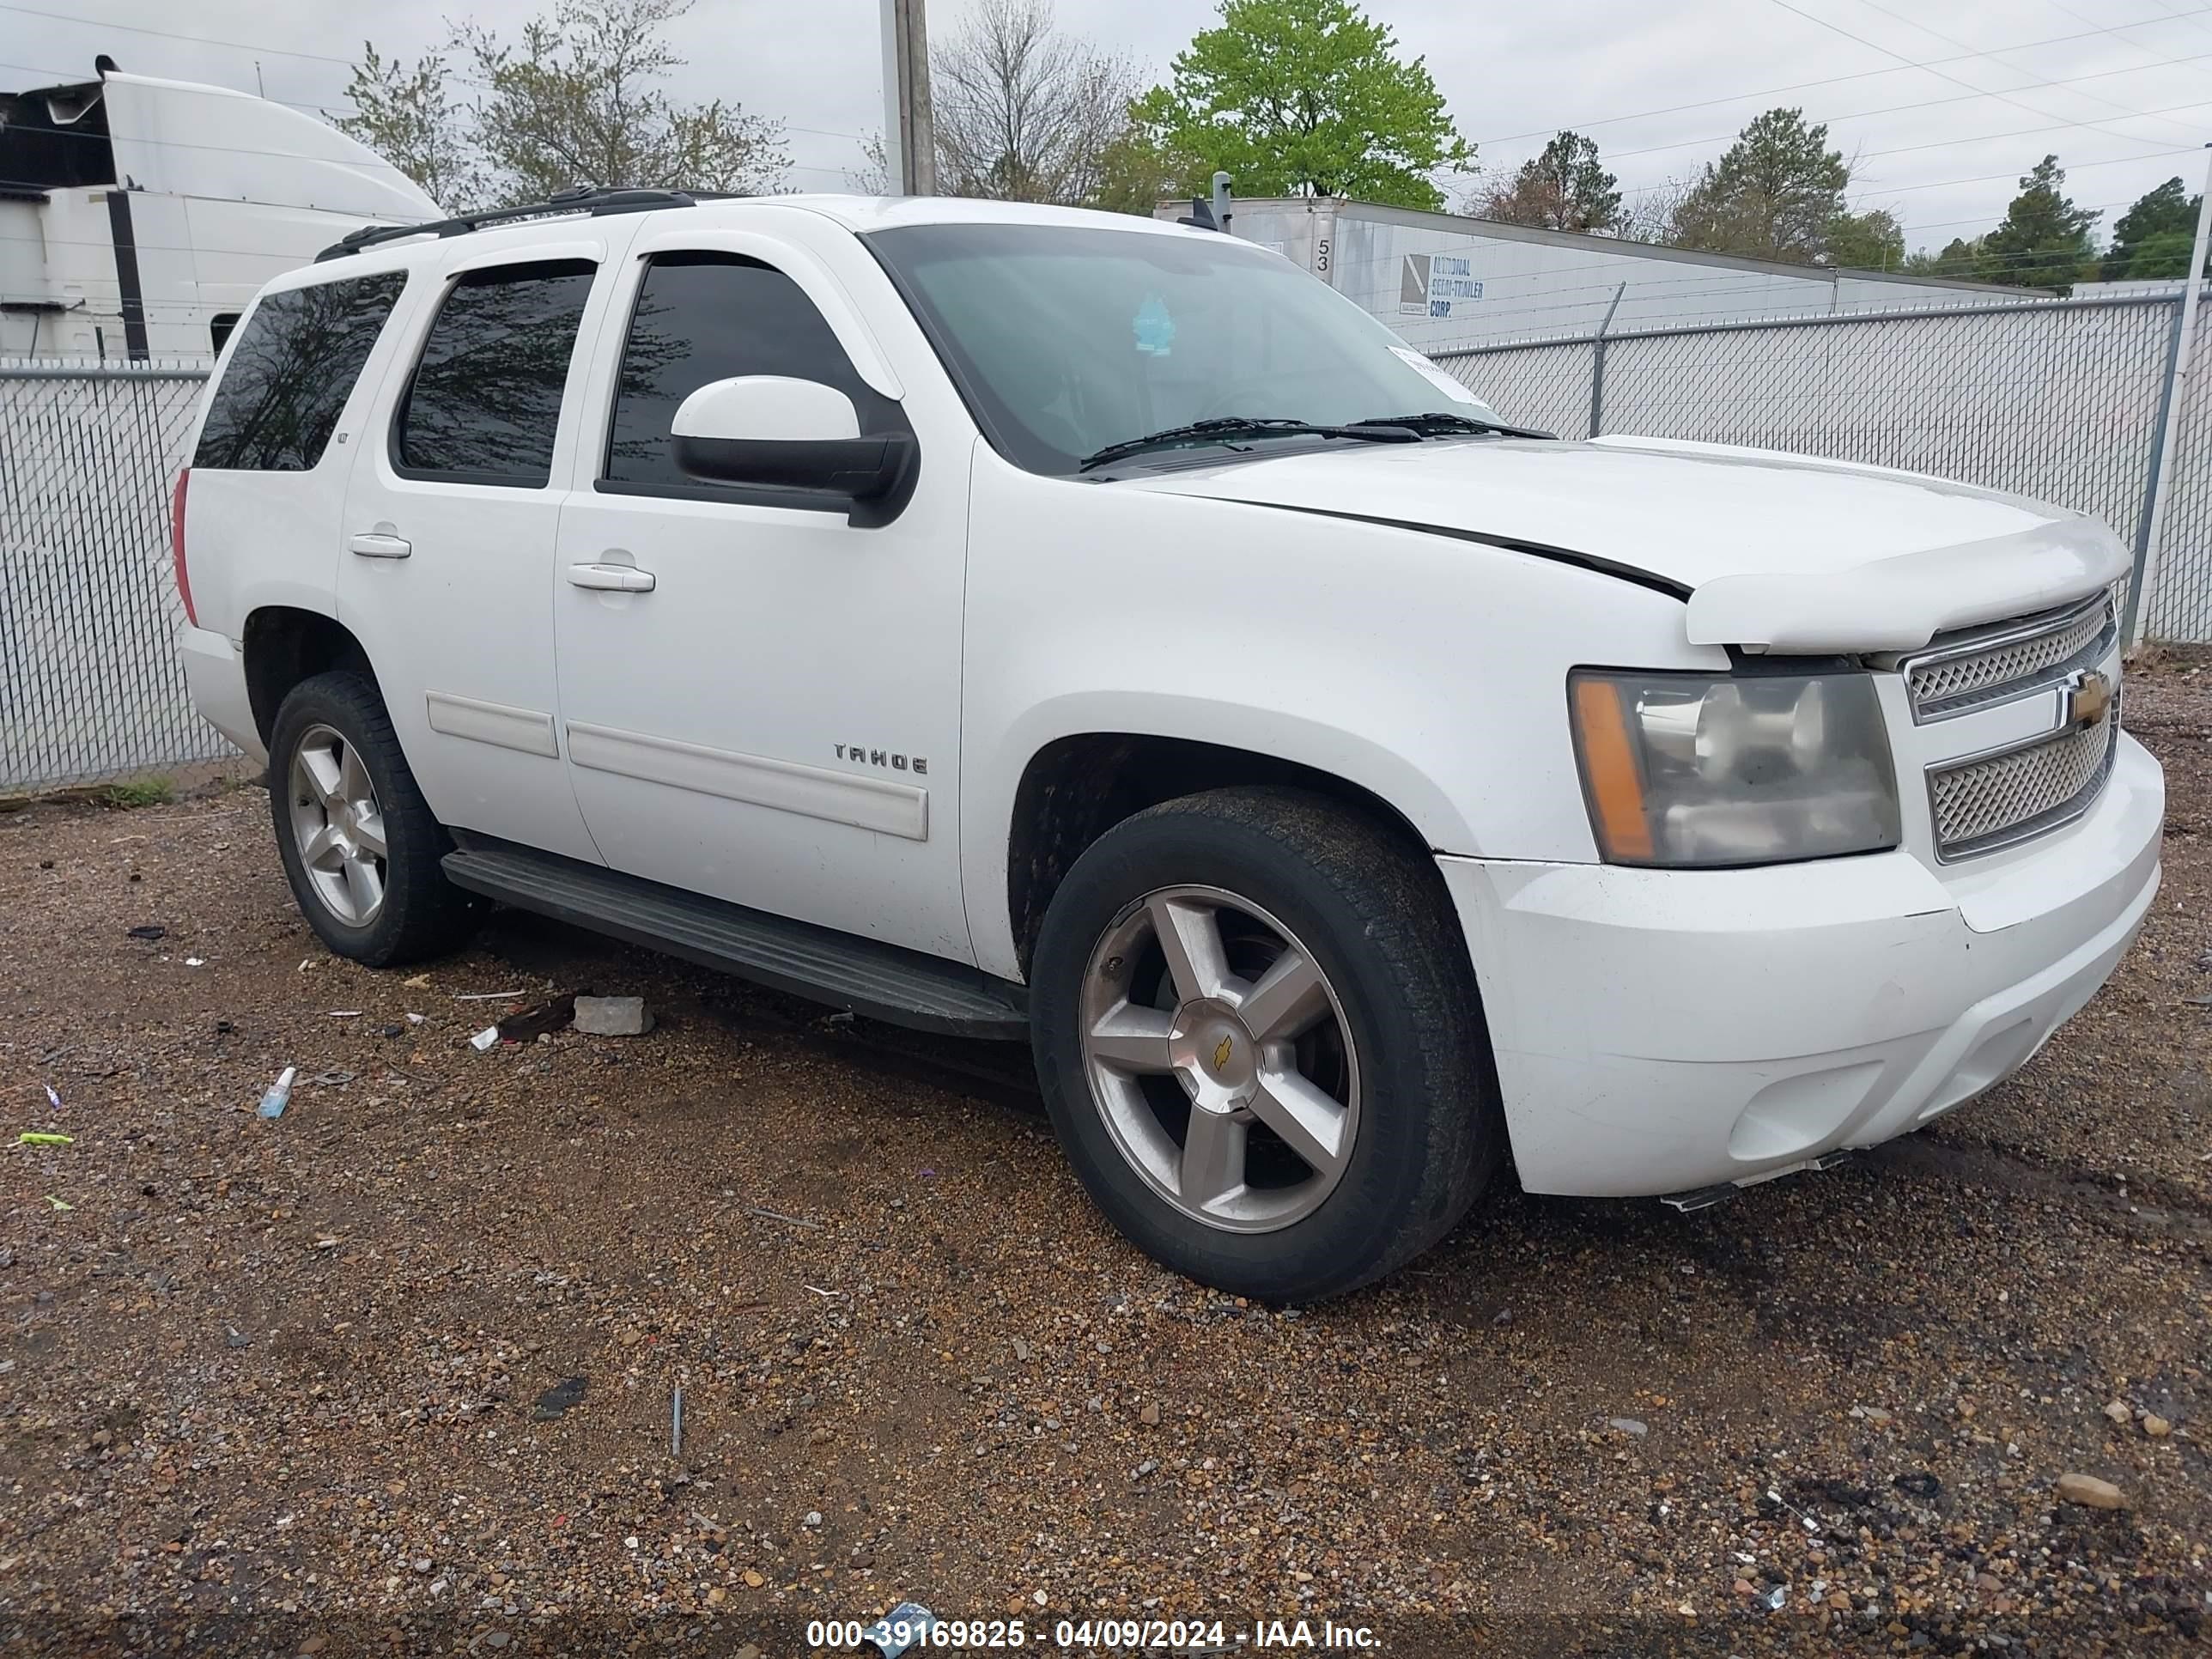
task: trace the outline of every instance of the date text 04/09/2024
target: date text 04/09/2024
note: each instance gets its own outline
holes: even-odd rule
[[[1371,1651],[1380,1650],[1381,1639],[1370,1627],[1303,1620],[1255,1620],[1243,1627],[1221,1620],[1060,1620],[1048,1627],[1018,1619],[942,1620],[927,1613],[911,1620],[888,1618],[864,1626],[859,1620],[810,1622],[805,1633],[811,1648],[874,1648],[895,1655],[937,1649],[967,1650],[1053,1646],[1064,1650],[1172,1653],[1183,1656],[1232,1654],[1239,1651],[1297,1649]]]

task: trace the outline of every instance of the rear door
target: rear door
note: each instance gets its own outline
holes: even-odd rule
[[[441,822],[577,858],[598,861],[561,760],[551,586],[562,476],[576,439],[569,389],[586,372],[579,341],[592,339],[606,302],[605,265],[634,228],[617,222],[606,239],[475,253],[412,313],[413,337],[389,371],[385,417],[365,434],[349,488],[340,551],[339,616],[370,651],[394,726],[426,798]]]

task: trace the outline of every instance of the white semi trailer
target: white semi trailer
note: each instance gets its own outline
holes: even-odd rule
[[[0,357],[191,358],[212,355],[260,285],[367,222],[414,223],[443,217],[440,205],[382,156],[322,121],[286,106],[228,88],[124,73],[103,55],[91,80],[0,94]]]

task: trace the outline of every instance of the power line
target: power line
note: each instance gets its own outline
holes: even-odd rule
[[[2120,157],[2079,163],[2063,172],[2076,173],[2103,167],[2131,164],[2143,161],[2178,155],[2202,155],[2203,145],[2181,147],[2153,152],[2144,155]],[[1893,187],[1886,193],[1897,194],[1944,188],[1955,185],[1985,182],[2024,176],[2019,173],[2008,172]]]
[[[88,78],[76,72],[7,62],[0,59],[0,67],[34,76],[52,77],[56,84],[78,84]],[[283,106],[319,118],[328,116],[331,106],[272,97],[264,94],[256,94],[262,100]],[[242,90],[226,88],[222,90]]]
[[[141,34],[181,42],[301,58],[352,69],[352,60],[325,54],[264,45],[254,45],[210,37],[198,36],[88,17],[81,14],[60,14],[11,3],[0,3],[0,10],[83,27]]]
[[[2097,160],[2074,164],[2063,171],[2075,173],[2104,167],[2127,165],[2160,158],[2185,155],[2203,155],[2202,145],[2192,145],[2152,151],[2143,155]],[[2019,172],[2010,172],[1944,179],[1887,188],[1885,193],[1893,195],[2019,177]],[[1634,187],[1622,191],[1623,197],[1647,195],[1674,187],[1671,181],[1644,186]]]
[[[1583,131],[1589,128],[1631,122],[1865,79],[1902,73],[1901,68],[1893,67],[1831,76],[1736,94],[1633,112],[1569,123],[1564,129],[1534,130],[1480,140],[1483,143],[1506,143],[1533,137],[1550,137],[1556,130]],[[2112,26],[2021,43],[1994,50],[2013,52],[2074,42],[2115,32],[2116,27]],[[1925,61],[1910,67],[1928,69],[1987,56],[1984,51]],[[2191,12],[2170,14],[2175,21],[2212,15],[2212,8],[2200,8]],[[1994,96],[1978,88],[1970,88],[1978,96]]]
[[[1771,4],[1916,70],[1923,70],[1953,83],[1999,100],[2040,117],[2047,117],[2050,112],[2023,103],[2002,93],[1987,91],[1945,71],[1891,50],[1802,9],[1791,0],[1769,0]],[[2148,143],[2157,142],[2136,137],[2089,122],[2078,124],[2131,143]],[[1989,54],[1976,52],[1972,56],[1984,58]]]
[[[241,155],[275,160],[292,160],[346,166],[362,165],[357,160],[257,147],[232,146],[181,140],[139,137],[116,137],[113,134],[55,128],[42,134],[42,137],[97,143]],[[782,164],[785,169],[845,177],[850,170],[847,167],[788,161]],[[374,166],[405,177],[400,167],[371,149]],[[336,135],[339,130],[332,126],[329,129]]]
[[[356,67],[355,60],[300,50],[183,33],[39,9],[0,1],[0,10],[89,27],[112,29],[187,43],[252,52],[284,56],[337,65],[350,71]],[[782,124],[789,131],[845,139],[863,143],[867,142],[864,135]],[[482,88],[487,83],[456,76],[460,84]],[[31,73],[46,74],[60,72],[31,69]],[[21,70],[28,66],[11,65]]]
[[[2167,4],[2166,0],[2151,0],[2160,8],[2162,15],[2118,27],[2135,27],[2166,21],[2185,21],[2192,28],[2212,38],[2212,29],[2201,23],[2191,21],[2195,14],[2174,12]]]
[[[2023,136],[2033,136],[2063,130],[2078,123],[2061,123],[2057,125],[2021,130],[1966,139],[1943,140],[1866,152],[1857,159],[1872,159],[1935,149],[1961,148],[1970,144],[1987,143]],[[2212,106],[2212,96],[2180,105],[2164,106],[2161,110],[2142,112],[2146,115],[2161,114]],[[2121,160],[2145,159],[2129,157]]]
[[[2186,21],[2173,19],[2171,14],[2110,26],[2110,32],[2130,48],[2142,53],[2150,59],[2150,64],[2141,67],[2149,67],[2182,61],[2160,59],[2151,49],[2127,38],[2123,31],[2167,21]],[[2081,22],[2092,23],[2093,20],[2058,0],[2043,0],[2045,3]],[[2212,39],[2212,32],[2209,32],[2200,24],[2191,22],[2189,26]],[[2191,72],[2212,80],[2206,71],[2192,69]]]
[[[1972,93],[1892,106],[1826,118],[1820,125],[1830,125],[1978,100],[1984,94]],[[1663,152],[1671,149],[1728,143],[1739,134],[1720,134],[1713,137],[1610,152],[1607,159],[1616,160]],[[2098,71],[2048,85],[2068,85],[2078,81],[2142,73],[2141,67]],[[2174,66],[2189,66],[2212,58],[2212,52],[2170,61]],[[1960,143],[1984,142],[1977,137],[1943,142]],[[2027,132],[2056,130],[2045,128],[2020,131]],[[1999,138],[2017,134],[1990,135]],[[2178,108],[2197,106],[2191,105],[2172,106]]]
[[[1892,9],[1879,0],[1858,0],[1860,3],[1896,21],[1899,21],[1945,44],[1969,50],[1968,44]],[[2116,112],[2127,118],[2139,118],[2124,106],[2092,94],[2081,94],[2080,95]],[[2049,87],[2053,83],[2037,76],[2033,83],[2038,87]],[[2054,115],[2056,112],[2039,111],[2034,112],[2046,116]],[[1990,54],[1992,62],[1997,61],[1995,54]],[[2096,125],[2084,121],[2078,125]],[[2132,42],[2123,42],[2132,46]],[[2100,127],[2099,131],[2110,131]],[[2126,136],[2115,133],[2112,136]],[[2022,107],[2033,107],[2023,104]]]

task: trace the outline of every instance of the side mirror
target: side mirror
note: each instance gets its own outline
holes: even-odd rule
[[[916,447],[908,432],[861,435],[856,406],[847,394],[823,383],[787,377],[759,375],[729,378],[708,383],[687,396],[674,415],[671,430],[677,465],[689,476],[716,483],[781,487],[833,495],[855,503],[878,501],[900,489],[912,470]]]

